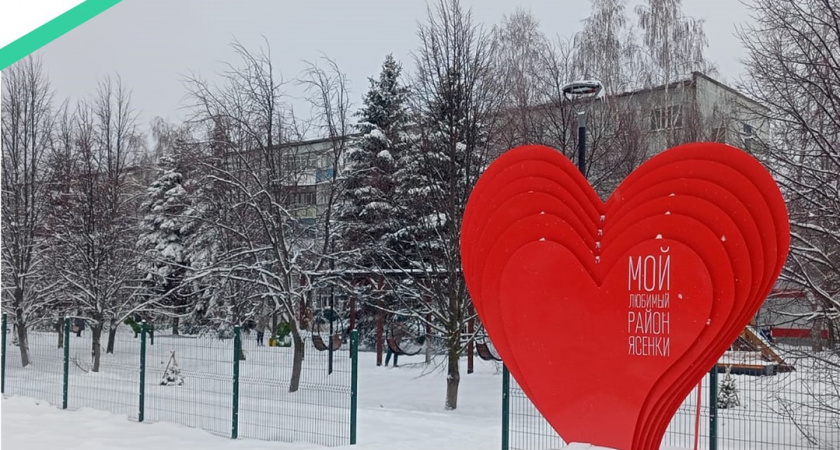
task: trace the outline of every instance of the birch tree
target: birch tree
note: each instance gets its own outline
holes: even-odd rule
[[[685,15],[682,10],[682,0],[647,0],[645,4],[637,6],[638,24],[641,31],[642,48],[649,62],[646,84],[651,85],[667,84],[689,74],[693,71],[710,72],[714,67],[706,61],[704,53],[708,44],[703,27],[703,21]]]
[[[499,144],[507,148],[528,143],[540,142],[542,135],[542,105],[548,101],[544,84],[546,80],[543,56],[548,50],[549,42],[540,29],[538,20],[532,13],[519,9],[513,13],[504,17],[501,24],[493,29],[496,62],[495,67],[502,82],[500,94],[503,100],[500,113],[501,117]]]

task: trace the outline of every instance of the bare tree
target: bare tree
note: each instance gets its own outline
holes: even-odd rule
[[[52,108],[53,92],[39,60],[29,57],[5,70],[2,89],[2,145],[3,149],[2,172],[2,227],[3,309],[12,313],[21,355],[21,362],[24,367],[30,365],[27,329],[31,322],[43,309],[50,296],[44,291],[49,287],[44,278],[43,261],[44,240],[43,233],[48,175],[47,159],[52,141],[54,114]]]
[[[462,349],[461,335],[470,317],[471,304],[460,268],[459,233],[462,214],[471,189],[489,159],[496,122],[503,97],[497,76],[494,53],[496,49],[492,36],[473,21],[471,14],[458,0],[442,0],[429,9],[426,23],[419,26],[420,47],[415,54],[417,67],[412,82],[412,111],[417,123],[415,142],[404,155],[402,185],[406,211],[413,214],[415,226],[406,228],[405,234],[414,244],[412,259],[414,267],[411,276],[417,279],[418,299],[412,300],[419,317],[423,319],[443,337],[446,349],[447,383],[445,408],[456,409],[460,379],[459,360]]]
[[[840,80],[840,62],[837,58],[840,47],[840,32],[836,25],[840,20],[840,6],[833,2],[820,0],[770,2],[765,0],[755,0],[752,5],[755,24],[739,30],[739,35],[748,51],[746,62],[749,75],[742,87],[769,109],[753,113],[771,122],[772,134],[766,142],[758,142],[786,196],[790,218],[792,243],[789,259],[781,279],[811,294],[817,305],[814,318],[824,320],[834,347],[840,338],[840,200],[840,97],[836,85]]]
[[[305,71],[299,82],[304,85],[309,95],[308,99],[313,111],[313,122],[318,134],[327,142],[327,148],[319,154],[318,172],[315,181],[318,186],[319,223],[318,238],[319,251],[323,257],[329,255],[333,252],[336,235],[334,228],[336,206],[343,191],[343,179],[340,175],[340,169],[344,164],[344,158],[352,142],[353,127],[350,121],[350,110],[352,106],[349,96],[347,77],[340,70],[335,60],[323,55],[321,61],[327,68],[320,67],[317,63],[307,62]],[[334,268],[335,259],[331,257],[318,259],[315,271],[327,270],[326,264],[330,265],[330,269]]]
[[[186,81],[194,103],[195,119],[214,124],[213,146],[216,158],[205,166],[215,186],[219,214],[213,224],[223,238],[224,251],[216,265],[206,273],[223,273],[228,280],[254,290],[253,295],[268,300],[272,313],[277,313],[290,325],[294,350],[294,356],[289,392],[298,391],[304,355],[303,334],[306,311],[317,286],[315,280],[325,282],[324,272],[329,272],[332,249],[332,209],[338,194],[338,165],[349,142],[347,114],[349,104],[345,78],[333,61],[326,59],[328,70],[310,63],[302,81],[309,90],[316,113],[314,120],[326,137],[322,140],[298,144],[302,137],[288,106],[283,104],[282,81],[272,65],[269,46],[254,54],[237,42],[232,45],[241,62],[223,74],[224,84],[217,88],[195,77]]]
[[[715,68],[705,59],[704,51],[708,44],[703,27],[703,21],[684,15],[682,8],[682,0],[647,0],[646,5],[639,5],[636,9],[639,20],[638,24],[642,32],[642,48],[649,62],[649,69],[645,82],[649,85],[668,84],[694,71],[710,72]]]
[[[133,249],[136,238],[136,196],[129,179],[129,166],[141,143],[135,129],[135,117],[130,104],[130,95],[119,78],[100,81],[95,97],[79,104],[72,122],[72,161],[58,183],[54,186],[52,210],[50,219],[51,249],[51,265],[67,286],[66,292],[79,316],[91,321],[93,372],[99,371],[101,355],[101,335],[107,324],[111,341],[120,322],[137,308],[132,285],[136,276],[136,255]]]
[[[574,67],[579,76],[586,79],[596,78],[602,82],[607,93],[612,94],[628,91],[636,87],[637,67],[639,47],[633,34],[625,12],[624,2],[620,0],[591,0],[591,13],[584,22],[584,29],[574,36]]]
[[[549,50],[549,42],[539,28],[539,21],[530,12],[520,9],[512,14],[504,17],[501,24],[493,29],[496,61],[495,66],[501,81],[503,100],[500,113],[502,115],[498,141],[503,146],[507,148],[529,143],[539,142],[542,132],[541,110],[539,106],[547,102],[545,68],[543,57]]]
[[[803,396],[796,403],[782,404],[784,413],[795,420],[804,436],[816,444],[822,444],[817,431],[805,417],[818,414],[840,421],[840,382],[835,375],[839,366],[836,353],[840,339],[840,144],[840,93],[837,89],[840,78],[840,4],[827,0],[754,0],[750,2],[754,24],[739,29],[738,34],[747,50],[745,63],[747,76],[741,87],[768,108],[752,112],[757,118],[770,121],[770,136],[754,136],[761,155],[771,169],[786,198],[791,228],[790,256],[780,278],[784,286],[803,293],[795,304],[781,312],[789,320],[811,325],[817,342],[824,331],[828,334],[827,345],[816,345],[800,362],[819,375],[802,381]]]

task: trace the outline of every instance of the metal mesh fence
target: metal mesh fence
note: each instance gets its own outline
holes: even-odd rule
[[[58,347],[59,332],[37,331],[27,332],[28,342],[29,365],[24,367],[22,363],[20,343],[17,337],[17,332],[10,323],[5,330],[6,336],[4,353],[5,367],[4,394],[18,395],[41,399],[57,406],[62,406],[63,372],[63,349]]]
[[[239,412],[240,436],[267,440],[304,441],[333,446],[347,444],[349,440],[351,365],[349,338],[345,340],[336,339],[333,351],[316,349],[310,336],[304,336],[304,355],[298,390],[289,393],[292,373],[294,351],[292,347],[278,347],[258,346],[255,339],[243,333],[243,346],[247,359],[240,365],[240,383]],[[326,334],[321,340],[327,341]]]
[[[232,424],[234,339],[219,339],[211,337],[194,337],[163,335],[156,331],[152,345],[150,338],[146,351],[145,402],[145,421],[157,421],[174,422],[190,427],[200,428],[222,436],[231,436]]]
[[[108,332],[103,332],[100,338],[101,348],[100,364],[97,372],[93,372],[94,364],[92,352],[93,332],[89,327],[78,335],[71,332],[69,338],[69,377],[67,408],[72,410],[88,407],[125,415],[135,421],[138,415],[139,367],[139,339],[134,339],[132,334],[120,330],[114,335],[113,346],[113,353],[108,353]],[[61,362],[60,356],[56,361]]]
[[[349,338],[334,341],[334,351],[317,349],[310,335],[304,335],[304,358],[301,365],[298,390],[290,392],[294,354],[294,347],[258,345],[253,333],[241,333],[241,357],[235,370],[235,338],[227,338],[163,335],[159,333],[146,339],[144,360],[142,355],[143,333],[136,334],[129,328],[121,327],[113,337],[113,352],[107,352],[108,334],[103,332],[99,371],[93,370],[91,329],[76,334],[75,327],[60,349],[58,332],[28,330],[30,365],[24,368],[12,329],[6,330],[3,351],[3,378],[4,394],[26,396],[47,401],[55,406],[73,409],[88,407],[125,415],[132,420],[173,422],[229,437],[243,437],[275,441],[301,441],[330,446],[345,445],[351,442],[355,420],[351,398],[354,375]],[[141,372],[145,378],[141,405]],[[145,372],[141,371],[141,360],[145,361]]]
[[[521,389],[513,377],[511,377],[510,410],[510,449],[551,449],[563,447],[565,443],[548,423]]]
[[[769,376],[733,375],[727,381],[725,373],[718,374],[718,392],[727,383],[733,385],[737,404],[717,409],[717,450],[772,450],[805,449],[840,450],[840,364],[837,356],[794,358],[786,355],[787,362],[793,362],[796,371]],[[510,449],[550,449],[563,447],[565,444],[512,379],[510,397]],[[680,448],[694,448],[695,431],[697,416],[697,387],[686,398],[672,420],[663,440],[663,445]],[[715,448],[710,443],[710,412],[709,391],[711,375],[707,375],[703,380],[700,394],[699,449]]]

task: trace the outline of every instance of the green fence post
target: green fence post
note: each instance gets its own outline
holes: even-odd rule
[[[510,416],[509,418],[510,410],[510,374],[505,364],[503,364],[502,380],[503,384],[502,401],[502,450],[509,450],[509,426]]]
[[[62,403],[62,409],[67,409],[68,405],[69,381],[69,370],[70,348],[70,328],[71,326],[69,317],[65,317],[64,322],[63,371],[63,380]]]
[[[358,330],[353,330],[351,333],[351,391],[350,418],[350,445],[355,445],[357,441],[357,415],[358,389],[358,346],[359,334]]]
[[[147,325],[145,321],[141,321],[140,362],[139,385],[139,399],[138,422],[144,422],[145,389],[146,356],[146,345]]]
[[[234,326],[234,351],[233,380],[232,422],[232,428],[231,439],[237,439],[238,435],[238,420],[239,398],[239,365],[241,346],[240,326]]]
[[[154,337],[155,331],[154,324],[155,323],[151,322],[148,324],[149,336],[149,344],[153,346],[154,344]]]
[[[718,426],[718,404],[717,400],[718,392],[718,373],[717,366],[715,364],[709,374],[710,378],[709,385],[709,450],[717,450],[718,446],[717,438]]]
[[[7,350],[6,345],[7,319],[7,314],[3,312],[2,317],[2,362],[0,362],[0,393],[5,393],[5,376],[6,354]]]

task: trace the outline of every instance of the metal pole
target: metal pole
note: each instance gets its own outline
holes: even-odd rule
[[[717,365],[715,365],[710,372],[709,393],[709,450],[717,450],[718,446],[717,438],[718,426],[718,404],[717,400],[718,392],[718,376]]]
[[[356,299],[355,295],[350,297],[350,319],[349,328],[351,332],[356,330]],[[352,351],[352,347],[349,354],[352,359],[353,356]]]
[[[234,326],[234,351],[233,380],[232,420],[232,428],[231,439],[237,439],[238,435],[239,390],[239,365],[241,346],[240,326]]]
[[[334,289],[335,288],[331,287],[330,300],[329,299],[331,313],[329,323],[329,330],[328,351],[328,375],[333,373],[333,369],[333,344],[332,346],[334,331],[334,326],[333,321],[336,317],[334,306]]]
[[[352,360],[351,365],[351,389],[350,422],[350,445],[355,445],[357,440],[357,414],[358,392],[358,348],[359,334],[358,330],[353,330],[351,333],[351,356]]]
[[[377,309],[376,336],[376,365],[381,366],[383,361],[383,357],[382,357],[384,349],[383,343],[384,323],[384,313],[382,309]],[[380,304],[381,306],[381,299]]]
[[[578,167],[581,173],[586,176],[586,111],[578,111]]]
[[[69,387],[69,371],[70,329],[71,325],[69,316],[64,318],[64,325],[63,370],[63,379],[62,402],[62,409],[67,409],[68,405]]]
[[[510,400],[510,374],[506,366],[503,363],[503,370],[502,374],[503,378],[502,407],[502,450],[509,450],[510,444],[509,444]]]
[[[7,319],[7,314],[3,312],[2,317],[2,362],[0,362],[0,393],[5,393],[5,368],[7,348],[6,345]]]
[[[467,349],[467,373],[471,375],[474,371],[474,348],[475,344],[474,335],[475,320],[474,316],[469,319],[468,324],[468,340],[469,338]]]
[[[139,390],[139,399],[138,422],[144,422],[145,388],[146,357],[146,347],[147,325],[145,320],[141,322],[141,333],[140,356]]]

